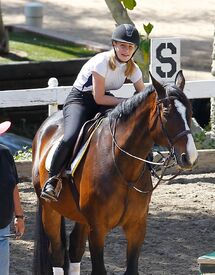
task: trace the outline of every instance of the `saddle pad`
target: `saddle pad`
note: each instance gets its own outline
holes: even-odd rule
[[[79,164],[87,149],[91,139],[93,132],[94,134],[95,128],[94,130],[91,134],[88,139],[81,148],[75,158],[71,164],[71,171],[70,171],[72,176],[74,177],[74,175],[75,171]]]
[[[77,155],[71,164],[71,174],[74,178],[74,174],[80,162],[86,151],[88,147],[92,137],[94,133],[100,125],[103,120],[102,118],[93,130],[90,135],[86,142],[84,144],[79,151]]]

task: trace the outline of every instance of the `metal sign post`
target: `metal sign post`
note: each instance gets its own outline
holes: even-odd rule
[[[177,73],[180,69],[180,39],[178,38],[155,38],[151,39],[151,53],[150,70],[153,76],[159,81],[166,81],[171,82],[175,80],[175,77]]]

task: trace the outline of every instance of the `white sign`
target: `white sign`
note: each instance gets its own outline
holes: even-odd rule
[[[159,81],[161,80],[171,82],[175,80],[175,77],[177,73],[180,69],[180,39],[178,38],[154,38],[152,39],[151,40],[151,53],[150,70],[153,76],[154,77]]]

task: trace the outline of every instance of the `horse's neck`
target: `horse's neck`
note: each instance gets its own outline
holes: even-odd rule
[[[112,142],[112,149],[114,153],[114,160],[115,166],[117,166],[119,171],[123,171],[123,175],[127,180],[135,182],[144,169],[145,165],[144,161],[137,160],[136,157],[143,159],[147,159],[146,158],[152,146],[152,141],[150,140],[149,133],[146,126],[140,127],[143,124],[138,125],[130,118],[128,121],[118,124],[116,129],[115,142]]]
[[[135,157],[146,159],[154,143],[152,137],[151,132],[150,125],[153,125],[156,120],[156,97],[154,94],[150,94],[144,102],[140,103],[138,107],[124,120],[122,118],[117,121],[115,131],[115,139],[119,147],[115,145],[115,157],[118,163],[120,164],[122,171],[128,171],[127,174],[128,176],[132,174],[138,174],[143,167],[144,166],[144,162],[137,160]]]
[[[150,135],[149,128],[148,129],[150,114],[148,113],[141,117],[137,121],[137,117],[135,114],[131,116],[128,120],[117,125],[116,134],[116,139],[119,145],[126,151],[133,155],[137,156],[141,158],[146,158],[153,145],[153,141]],[[120,153],[122,156],[122,153],[118,152],[120,156]],[[130,157],[130,161],[132,162],[132,160]]]

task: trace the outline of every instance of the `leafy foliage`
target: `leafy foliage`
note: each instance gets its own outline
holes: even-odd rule
[[[17,161],[23,160],[30,161],[32,160],[32,148],[23,147],[23,150],[19,150],[16,154],[15,156],[14,154],[14,160]]]
[[[119,0],[124,3],[123,4],[126,9],[133,10],[136,5],[136,1],[134,0]]]
[[[200,132],[202,133],[196,134],[194,135],[194,139],[196,147],[198,150],[201,149],[215,149],[215,140],[211,139],[209,141],[205,133],[206,132]]]
[[[147,35],[147,38],[149,36],[154,26],[150,23],[146,24],[148,25],[143,24],[143,27]]]
[[[143,24],[143,28],[145,32],[146,33],[141,35],[140,49],[143,55],[143,59],[144,63],[139,65],[143,73],[144,81],[148,81],[149,76],[148,74],[149,70],[150,58],[150,40],[149,36],[152,31],[154,26],[150,23],[146,24],[148,25]]]

